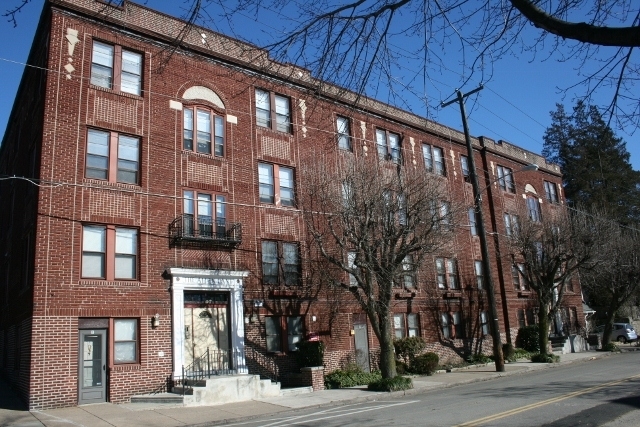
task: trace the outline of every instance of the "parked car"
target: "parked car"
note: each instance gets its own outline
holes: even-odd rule
[[[637,333],[631,324],[627,323],[614,323],[612,328],[611,341],[617,341],[623,343],[635,341],[638,339]],[[606,326],[602,325],[595,328],[595,332],[599,335],[602,336],[605,327]]]

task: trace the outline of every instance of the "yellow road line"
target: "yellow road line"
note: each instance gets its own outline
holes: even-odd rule
[[[460,424],[454,427],[472,427],[503,418],[543,406],[588,393],[604,388],[616,385],[640,377],[640,374],[624,379],[610,382],[577,391],[549,399],[497,414]]]

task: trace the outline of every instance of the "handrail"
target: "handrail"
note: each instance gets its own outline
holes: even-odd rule
[[[195,217],[191,214],[184,214],[174,219],[169,225],[168,228],[171,244],[188,243],[203,243],[215,246],[221,246],[234,247],[238,245],[242,242],[242,227],[241,223],[234,223],[221,220],[213,219],[209,217]]]

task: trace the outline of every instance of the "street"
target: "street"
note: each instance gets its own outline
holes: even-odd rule
[[[640,352],[630,352],[601,359],[561,366],[534,372],[407,396],[326,408],[308,409],[229,425],[281,427],[288,426],[456,426],[460,427],[483,426],[546,426],[550,427],[573,426],[627,426],[640,425]]]

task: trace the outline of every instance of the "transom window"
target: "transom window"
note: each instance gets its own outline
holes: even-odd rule
[[[89,129],[87,135],[87,148],[85,172],[85,177],[115,182],[138,184],[139,174],[139,138],[121,134],[93,129]]]
[[[255,93],[256,105],[256,122],[258,126],[269,128],[283,132],[291,133],[292,130],[291,123],[290,101],[288,97],[278,95],[268,91],[260,89],[256,89]]]
[[[83,230],[82,259],[82,278],[87,278],[111,280],[133,280],[137,278],[137,267],[138,231],[134,229],[111,226],[91,225],[84,225]]]
[[[300,273],[301,267],[300,263],[299,246],[297,243],[292,243],[276,241],[262,241],[262,262],[263,284],[283,284],[288,286],[300,284]]]
[[[446,172],[442,148],[434,146],[427,144],[423,144],[423,155],[425,167],[428,172],[433,172],[439,175],[445,176]]]
[[[507,191],[515,194],[515,184],[513,180],[513,173],[512,169],[498,165],[497,170],[498,182],[500,187],[503,191]]]
[[[559,200],[557,192],[556,184],[552,182],[546,181],[544,181],[544,187],[547,201],[551,203],[558,204]]]
[[[350,125],[350,121],[347,117],[338,116],[336,120],[338,147],[341,149],[352,151],[352,145]]]
[[[259,163],[259,186],[260,202],[265,203],[274,204],[280,206],[294,206],[295,201],[294,194],[294,173],[293,169],[277,165],[264,163]]]
[[[400,164],[400,135],[383,129],[376,129],[376,141],[377,151],[380,159],[392,160],[396,164]]]
[[[97,41],[93,41],[93,45],[90,83],[96,86],[137,95],[141,95],[142,55],[134,52],[123,49],[117,45],[112,45]]]
[[[183,109],[183,149],[206,154],[212,154],[212,142],[213,144],[213,154],[216,156],[224,156],[224,143],[225,137],[224,120],[222,116],[217,115],[212,111],[204,108],[196,107]],[[195,139],[195,148],[194,145],[194,137]]]

